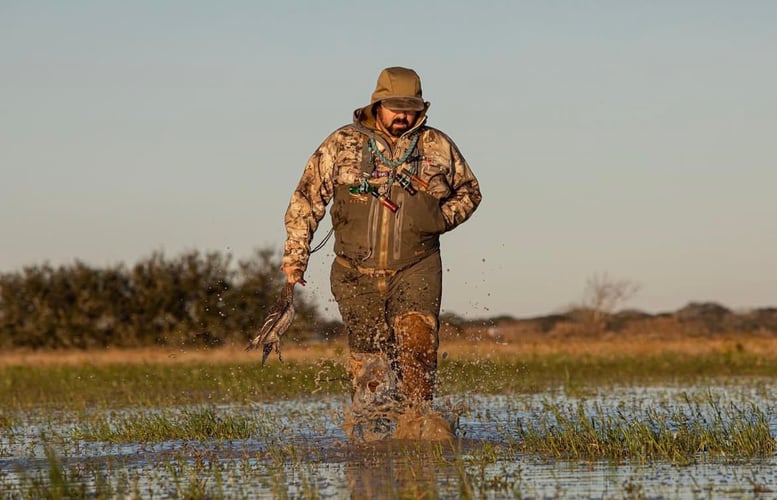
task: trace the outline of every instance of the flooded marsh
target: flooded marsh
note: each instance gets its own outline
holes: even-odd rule
[[[0,411],[0,490],[5,498],[69,497],[194,498],[494,498],[755,497],[777,495],[777,411],[777,379],[750,359],[750,371],[734,376],[730,367],[746,360],[702,358],[680,360],[683,367],[648,369],[648,365],[614,359],[566,359],[552,356],[520,360],[496,358],[479,363],[456,359],[441,364],[439,410],[458,415],[457,439],[452,442],[391,441],[350,444],[341,426],[349,402],[343,372],[337,361],[270,364],[263,370],[251,363],[87,364],[40,366],[0,366],[3,378]]]

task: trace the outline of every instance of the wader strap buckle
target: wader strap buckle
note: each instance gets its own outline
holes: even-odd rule
[[[382,278],[394,276],[399,271],[390,269],[382,269],[370,268],[356,265],[344,257],[336,256],[335,259],[339,264],[351,269],[355,269],[362,274],[372,277],[382,277]]]

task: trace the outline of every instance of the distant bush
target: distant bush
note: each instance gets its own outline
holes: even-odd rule
[[[233,263],[231,256],[217,252],[203,253],[193,251],[168,259],[161,253],[155,253],[130,268],[120,265],[105,269],[95,269],[81,262],[55,268],[48,264],[26,267],[20,271],[0,274],[0,347],[55,348],[133,347],[155,345],[218,345],[229,342],[243,343],[255,333],[267,310],[275,302],[283,280],[279,262],[271,249],[256,250],[251,258]],[[303,296],[297,295],[295,301],[297,316],[291,332],[297,339],[311,336],[320,320],[317,308]],[[327,335],[332,335],[333,325],[326,325]]]

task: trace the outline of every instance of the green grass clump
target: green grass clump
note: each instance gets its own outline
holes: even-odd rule
[[[228,414],[219,416],[212,407],[185,411],[178,415],[159,414],[139,415],[119,420],[112,424],[102,415],[97,421],[86,424],[74,432],[74,438],[89,441],[118,442],[157,442],[171,440],[246,439],[256,431],[256,426],[247,418]]]
[[[699,459],[711,457],[732,460],[769,456],[777,450],[777,441],[770,435],[768,416],[754,404],[742,409],[733,404],[724,408],[711,398],[706,405],[694,404],[686,397],[687,409],[654,407],[647,409],[643,418],[627,417],[621,412],[606,411],[597,404],[590,413],[581,401],[574,408],[547,404],[538,417],[525,422],[519,422],[515,444],[521,453],[535,453],[556,459],[629,461],[646,462],[660,460],[683,465],[693,463]]]

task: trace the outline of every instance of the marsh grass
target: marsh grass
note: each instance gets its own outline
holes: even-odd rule
[[[442,363],[439,377],[441,381],[440,392],[449,394],[470,391],[490,394],[519,392],[524,393],[541,392],[553,387],[562,386],[569,392],[581,389],[610,385],[642,385],[672,383],[692,384],[705,379],[735,377],[777,377],[777,363],[769,361],[761,355],[744,352],[718,352],[696,355],[683,355],[675,353],[663,353],[644,356],[610,356],[604,357],[587,355],[555,354],[497,359],[450,361]]]
[[[80,467],[67,467],[49,446],[46,451],[47,468],[37,470],[23,474],[21,479],[24,495],[10,496],[3,498],[27,498],[32,499],[45,498],[49,499],[82,498],[107,499],[122,497],[131,497],[128,483],[124,481],[119,481],[115,484],[111,484],[111,480],[102,471]],[[135,493],[134,498],[139,498],[139,494]]]
[[[716,458],[731,461],[771,456],[777,449],[777,443],[770,433],[768,416],[753,404],[741,407],[732,403],[725,406],[712,397],[703,405],[685,395],[686,406],[678,408],[649,407],[641,418],[626,415],[621,411],[612,411],[595,404],[590,410],[582,401],[575,406],[546,405],[536,418],[518,422],[515,446],[520,453],[539,454],[553,459],[574,460],[598,460],[646,462],[660,460],[682,465],[709,458]]]
[[[93,365],[12,365],[0,366],[0,413],[44,406],[68,409],[142,407],[160,408],[217,403],[245,403],[296,398],[308,395],[322,396],[348,393],[345,370],[339,362],[327,359],[302,363],[269,363],[262,369],[258,363],[223,363],[211,364],[201,361],[186,363],[144,363]],[[777,365],[759,353],[751,353],[745,350],[691,354],[661,353],[644,356],[605,356],[561,354],[527,354],[495,359],[462,359],[441,361],[438,376],[440,395],[469,392],[489,393],[534,393],[561,386],[569,392],[610,384],[629,385],[668,383],[692,383],[712,378],[757,376],[777,377]]]
[[[245,439],[257,432],[258,428],[249,418],[228,414],[220,415],[211,407],[193,410],[186,410],[179,414],[173,415],[168,413],[156,414],[144,414],[121,418],[114,417],[109,419],[101,415],[74,431],[73,438],[88,441],[99,441],[115,443],[128,442],[156,442],[172,440],[216,440]]]
[[[642,422],[595,406],[591,409],[549,404],[535,410],[549,417],[532,428],[524,424],[515,435],[498,441],[434,443],[414,442],[391,442],[346,449],[347,457],[339,457],[350,464],[345,474],[353,497],[372,497],[378,494],[394,498],[517,498],[527,494],[521,464],[529,454],[565,460],[614,461],[630,460],[637,461],[666,460],[680,465],[725,453],[726,460],[743,460],[768,453],[767,446],[755,444],[764,439],[774,447],[774,440],[764,435],[763,413],[754,408],[723,407],[716,401],[698,402],[689,397],[683,410],[655,410]],[[154,477],[141,486],[126,473],[107,470],[97,461],[61,461],[48,449],[48,468],[26,476],[14,488],[25,492],[15,498],[144,498],[152,488],[155,495],[179,498],[252,498],[259,494],[274,498],[320,498],[333,495],[331,491],[324,495],[330,477],[321,473],[321,468],[332,463],[332,458],[311,449],[278,443],[259,455],[245,455],[226,459],[213,447],[184,448],[156,463]],[[200,421],[217,422],[210,410],[200,410],[181,417],[172,427],[196,429],[186,439],[199,435],[212,439],[216,432],[199,432]],[[639,483],[628,482],[609,492],[626,498],[641,497],[643,490]],[[94,435],[94,439],[119,438],[151,439],[150,435],[142,432],[134,436]],[[754,481],[753,491],[768,489]],[[170,438],[167,433],[159,433],[159,439]]]
[[[331,416],[307,406],[306,397],[346,396],[349,388],[341,364],[330,360],[270,362],[262,369],[257,362],[165,362],[86,364],[2,365],[0,369],[0,424],[8,449],[19,450],[28,437],[23,428],[31,416],[43,429],[18,456],[34,456],[44,446],[48,465],[26,474],[13,490],[25,492],[13,498],[142,498],[152,494],[182,498],[253,497],[258,491],[274,498],[321,498],[331,478],[321,471],[344,463],[367,467],[370,474],[384,474],[385,482],[371,484],[381,492],[397,498],[482,498],[519,497],[526,493],[523,466],[527,458],[561,462],[649,463],[664,462],[680,465],[714,461],[725,463],[752,463],[775,456],[775,438],[770,435],[770,415],[743,396],[735,405],[702,391],[684,394],[679,402],[671,396],[649,396],[648,404],[591,398],[612,386],[682,386],[719,381],[724,387],[732,377],[746,381],[748,394],[761,401],[771,401],[777,364],[765,353],[741,348],[721,351],[594,354],[565,352],[530,352],[498,357],[448,358],[440,362],[439,391],[442,395],[481,393],[508,395],[507,411],[484,409],[482,421],[494,422],[503,415],[530,415],[501,421],[492,442],[421,445],[400,442],[395,450],[357,449],[356,454],[332,459],[332,452],[285,439],[302,423],[313,432],[330,433]],[[174,455],[150,455],[152,473],[130,473],[119,464],[114,471],[98,460],[78,460],[82,443],[167,443]],[[251,439],[252,455],[220,457],[221,441]],[[627,482],[615,496],[631,497],[648,496],[639,483]],[[296,406],[265,412],[255,403],[278,402],[289,399],[301,403]],[[345,471],[346,481],[356,481],[363,470],[357,468],[353,476]],[[70,458],[60,461],[50,449],[54,448]],[[768,489],[753,479],[753,492]],[[57,418],[76,423],[70,427],[59,426]],[[0,490],[12,488],[3,482],[4,471],[0,471]],[[552,399],[540,400],[546,390]]]
[[[68,410],[92,408],[153,407],[159,408],[214,403],[247,403],[259,401],[286,399],[314,393],[323,395],[343,393],[345,372],[339,365],[317,363],[303,364],[292,363],[270,364],[263,368],[258,364],[224,364],[210,365],[200,362],[177,364],[159,363],[151,364],[71,365],[37,366],[0,366],[0,379],[8,382],[0,386],[0,410],[49,406]]]

